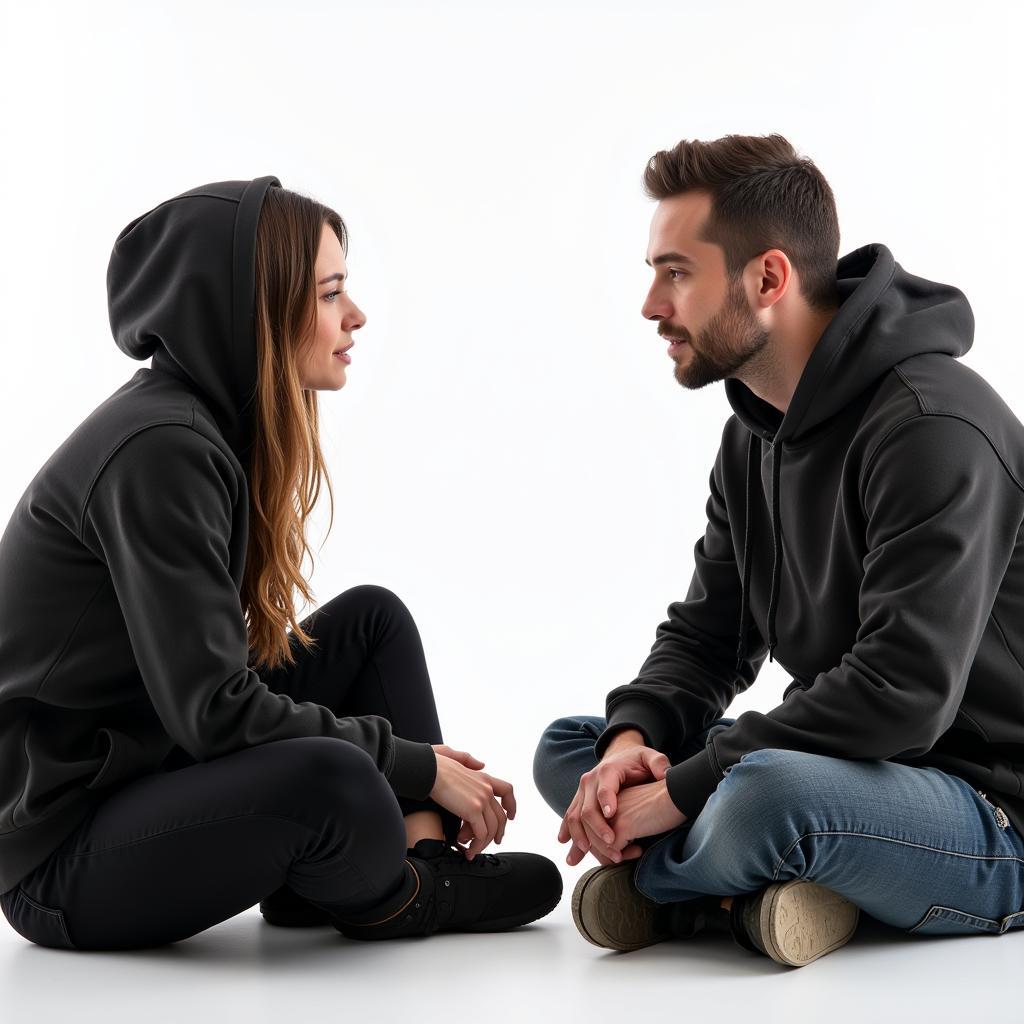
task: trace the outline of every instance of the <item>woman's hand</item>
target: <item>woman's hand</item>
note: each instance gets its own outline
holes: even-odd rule
[[[515,818],[516,806],[512,784],[478,770],[484,763],[467,752],[454,750],[445,744],[431,745],[437,755],[437,776],[429,797],[446,809],[459,816],[464,822],[457,839],[462,843],[472,838],[472,842],[466,850],[467,859],[471,859],[494,839],[500,843],[504,835],[507,818]]]

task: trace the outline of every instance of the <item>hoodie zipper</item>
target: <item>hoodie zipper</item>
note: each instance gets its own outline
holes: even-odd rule
[[[1003,809],[989,801],[985,793],[979,789],[975,790],[990,806],[994,808],[996,821],[1000,828],[1006,828],[1009,824],[1008,818]]]

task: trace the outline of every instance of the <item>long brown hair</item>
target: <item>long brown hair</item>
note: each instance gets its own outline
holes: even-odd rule
[[[787,139],[776,133],[765,136],[727,135],[713,141],[681,140],[673,149],[660,151],[650,158],[642,179],[648,197],[659,200],[691,190],[708,190],[713,202],[700,239],[722,247],[729,281],[735,281],[749,260],[770,248],[783,250],[797,271],[801,296],[816,312],[830,312],[839,304],[836,273],[840,235],[834,196],[826,178],[809,158],[799,156]]]
[[[248,620],[250,663],[270,669],[295,662],[291,637],[310,651],[317,643],[296,620],[292,592],[297,591],[308,604],[315,596],[301,572],[302,558],[313,553],[305,537],[306,522],[319,497],[322,481],[328,486],[331,510],[328,534],[333,523],[333,492],[320,444],[318,393],[301,387],[297,359],[315,340],[316,323],[315,265],[324,224],[331,226],[347,254],[347,230],[339,214],[317,201],[278,186],[267,190],[257,229],[255,269],[255,328],[258,362],[256,432],[250,458],[249,495],[249,537],[240,601]]]

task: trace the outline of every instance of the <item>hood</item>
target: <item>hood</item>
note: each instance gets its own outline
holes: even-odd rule
[[[771,441],[772,465],[772,525],[775,556],[768,616],[768,660],[774,660],[776,608],[781,568],[780,507],[779,479],[785,444],[796,443],[843,408],[900,361],[928,351],[960,358],[973,344],[974,318],[970,305],[960,289],[906,273],[883,243],[871,243],[842,256],[836,265],[840,305],[812,351],[785,414],[757,396],[737,378],[725,379],[725,392],[736,416],[749,429],[747,455],[745,539],[741,570],[743,580],[737,663],[738,670],[745,655],[750,568],[752,563],[751,496],[761,484],[759,461],[761,437]]]
[[[232,180],[201,185],[165,201],[131,221],[116,238],[107,269],[108,315],[116,346],[136,360],[152,358],[152,368],[168,372],[185,382],[203,399],[232,450],[246,468],[255,428],[257,363],[254,310],[256,229],[266,191],[282,183],[273,175],[247,180]]]

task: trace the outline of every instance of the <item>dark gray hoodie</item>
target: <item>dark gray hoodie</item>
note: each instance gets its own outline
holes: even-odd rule
[[[766,713],[750,710],[711,736],[702,751],[669,768],[666,778],[671,800],[692,820],[727,772],[748,751],[775,747],[849,759],[879,759],[941,769],[971,782],[1024,834],[1024,475],[1024,427],[993,387],[958,359],[972,346],[975,318],[959,289],[908,274],[883,244],[861,246],[836,265],[841,304],[810,355],[785,416],[734,377],[723,383],[734,414],[727,418],[709,482],[706,534],[694,546],[695,570],[685,599],[672,603],[637,678],[609,692],[598,757],[623,726],[638,728],[651,746],[666,751],[707,728],[757,676],[767,654],[794,676],[778,706]]]
[[[397,795],[424,800],[434,785],[436,758],[430,744],[397,738],[382,716],[339,718],[325,707],[271,692],[252,667],[240,595],[248,532],[247,466],[254,430],[256,367],[254,316],[256,226],[267,188],[281,186],[276,176],[208,184],[169,199],[127,224],[115,241],[107,272],[110,323],[117,346],[133,358],[153,360],[98,406],[53,453],[28,485],[0,539],[0,893],[9,890],[56,847],[113,787],[168,765],[205,761],[272,740],[319,734],[347,739],[369,752]]]

